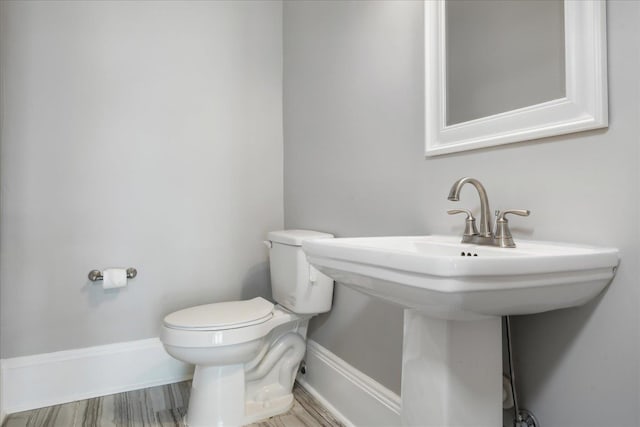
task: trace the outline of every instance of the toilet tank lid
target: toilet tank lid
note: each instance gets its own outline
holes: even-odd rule
[[[272,242],[286,244],[288,245],[301,246],[303,241],[313,239],[333,238],[334,235],[327,233],[317,231],[293,229],[294,230],[288,230],[272,231],[267,234],[267,239]]]
[[[172,328],[183,329],[205,329],[209,330],[224,329],[232,327],[241,327],[264,322],[271,317],[274,305],[270,302],[261,297],[257,297],[250,300],[232,301],[208,304],[192,307],[174,312],[166,316],[164,320],[165,325]]]

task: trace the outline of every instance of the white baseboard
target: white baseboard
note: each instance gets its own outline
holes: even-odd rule
[[[181,381],[192,377],[193,368],[174,359],[166,353],[158,338],[142,340],[42,354],[0,360],[0,386],[2,401],[2,412],[7,414],[121,392]]]
[[[399,396],[352,366],[314,341],[308,340],[305,359],[306,365],[306,375],[298,375],[298,382],[306,389],[343,423],[349,427],[354,426],[399,426],[401,422],[401,401]]]
[[[193,368],[174,359],[167,354],[157,338],[6,359],[0,360],[0,423],[3,415],[38,408],[190,379],[193,374]],[[297,381],[347,426],[400,426],[400,397],[347,363],[314,341],[308,340],[306,359],[307,374],[299,377]]]

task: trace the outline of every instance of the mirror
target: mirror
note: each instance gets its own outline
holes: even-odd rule
[[[607,126],[605,1],[595,0],[569,1],[559,0],[430,0],[425,2],[425,68],[426,156],[434,156]]]
[[[560,98],[565,96],[564,31],[563,0],[525,1],[499,1],[457,0],[445,2],[446,94],[447,105],[446,122],[448,126]]]

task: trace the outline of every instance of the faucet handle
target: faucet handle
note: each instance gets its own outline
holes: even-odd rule
[[[463,235],[463,243],[471,241],[471,237],[479,235],[478,231],[476,227],[475,219],[471,211],[466,209],[453,209],[446,212],[451,215],[462,213],[466,214],[465,229]]]
[[[513,240],[507,219],[505,218],[507,214],[513,214],[521,216],[530,216],[530,211],[528,210],[511,209],[513,210],[506,210],[502,212],[496,211],[497,216],[494,237],[494,241],[497,246],[504,248],[515,248],[516,246]]]
[[[498,211],[496,211],[497,219],[497,221],[509,221],[504,217],[508,214],[515,214],[521,216],[529,216],[531,212],[530,210],[514,209],[509,209],[511,210],[506,210],[502,212]]]
[[[467,219],[472,218],[470,219],[475,219],[471,211],[467,209],[450,209],[452,210],[447,210],[447,213],[450,215],[458,214],[460,213],[464,213],[467,215]]]

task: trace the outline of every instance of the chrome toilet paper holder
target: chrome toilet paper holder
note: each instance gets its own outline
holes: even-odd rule
[[[103,275],[102,271],[98,270],[91,270],[88,275],[89,280],[94,282],[103,280]],[[137,271],[135,268],[131,267],[126,269],[126,273],[127,279],[132,279],[136,277],[137,275]]]

